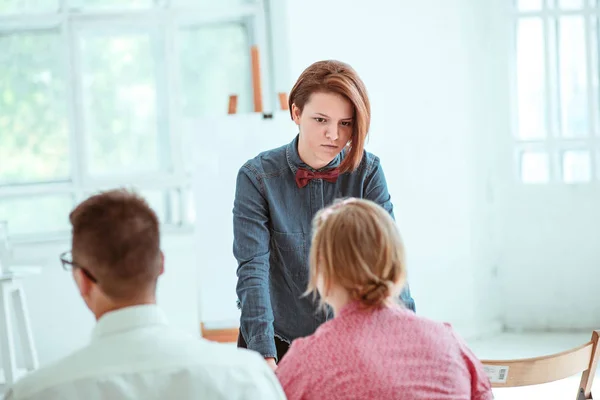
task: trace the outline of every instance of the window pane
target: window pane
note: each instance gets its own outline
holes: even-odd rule
[[[140,189],[133,187],[127,187],[127,189],[144,198],[148,204],[155,212],[161,224],[168,224],[172,223],[172,216],[173,199],[178,192],[177,189]],[[100,193],[98,192],[85,193],[88,197]]]
[[[0,105],[0,184],[68,179],[69,174],[69,139],[66,115],[66,95],[60,38],[57,32],[46,32],[0,35]]]
[[[138,190],[139,194],[144,197],[152,209],[154,210],[158,217],[160,222],[163,224],[169,223],[170,217],[169,219],[170,210],[169,212],[170,201],[169,192],[164,190]]]
[[[157,170],[159,165],[159,153],[156,108],[156,95],[154,61],[152,54],[152,43],[148,35],[140,34],[118,36],[86,36],[81,39],[84,110],[89,170],[92,175],[101,175],[138,172]]]
[[[584,21],[583,17],[562,17],[559,24],[559,66],[561,121],[562,135],[566,137],[581,137],[589,134],[588,113],[585,40]]]
[[[238,113],[249,112],[252,100],[250,62],[249,58],[250,50],[245,27],[241,24],[228,24],[181,30],[179,35],[180,51],[182,99],[181,109],[186,116],[200,116],[226,114],[228,109],[228,100],[230,94],[238,94]]]
[[[599,59],[600,51],[600,19],[596,18],[592,18],[590,22],[592,33],[590,36],[591,41],[590,45],[592,61],[591,76],[587,79],[591,79],[592,90],[594,98],[594,106],[597,109],[600,102],[600,87],[599,83],[600,67]],[[595,111],[596,125],[596,135],[600,135],[600,113]]]
[[[584,0],[559,0],[558,3],[560,8],[567,9],[579,9],[583,8],[584,4]]]
[[[122,9],[143,8],[147,8],[152,7],[154,1],[150,0],[69,0],[70,8],[75,9],[95,9],[99,8]]]
[[[545,89],[544,46],[544,41],[542,20],[538,18],[528,18],[519,20],[517,31],[517,84],[518,106],[518,136],[522,139],[539,139],[546,136]]]
[[[141,190],[137,192],[142,195],[157,214],[161,223],[169,225],[178,225],[184,222],[184,218],[183,211],[181,207],[182,203],[182,190],[178,188],[171,188],[173,189],[159,190]]]
[[[521,156],[521,179],[523,183],[547,183],[549,180],[549,158],[547,153],[539,152],[524,152]]]
[[[128,187],[127,189],[132,191],[144,198],[150,207],[155,212],[158,219],[161,224],[176,224],[178,221],[178,213],[179,189],[140,189],[133,187]],[[99,193],[100,192],[90,192],[85,194],[89,197]]]
[[[532,11],[541,10],[542,6],[542,0],[516,0],[517,2],[517,6],[520,11]]]
[[[30,12],[36,12],[59,11],[59,0],[30,0],[26,1],[20,0],[0,0],[0,14],[6,14]]]
[[[69,229],[69,223],[68,216],[74,205],[71,195],[39,195],[41,196],[18,197],[0,198],[0,220],[4,220],[8,221],[8,227],[9,235],[40,234],[64,231]]]
[[[167,213],[168,217],[165,219],[166,223],[175,225],[179,225],[184,222],[184,218],[182,206],[182,201],[184,200],[182,196],[182,189],[179,188],[170,190],[167,194],[166,200],[167,204]]]
[[[241,5],[251,3],[256,3],[257,0],[219,0],[217,1],[213,0],[171,0],[171,4],[178,6],[198,6],[213,7],[216,5],[222,6],[237,5]]]
[[[193,190],[190,188],[186,188],[183,193],[183,202],[184,208],[182,216],[182,223],[187,224],[194,225],[196,221],[196,208]]]
[[[563,173],[563,179],[565,183],[576,183],[589,182],[591,179],[591,162],[590,153],[587,151],[568,151],[563,154],[563,161],[562,165]]]

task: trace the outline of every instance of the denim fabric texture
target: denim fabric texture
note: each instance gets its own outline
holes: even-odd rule
[[[382,167],[378,157],[365,151],[360,165],[355,171],[341,174],[335,183],[313,178],[306,187],[299,188],[294,180],[298,168],[312,169],[301,160],[297,150],[298,140],[297,136],[290,144],[262,153],[245,163],[238,172],[233,212],[234,243],[233,252],[238,262],[237,275],[238,306],[241,310],[240,329],[249,349],[256,351],[266,357],[276,357],[275,336],[287,342],[312,334],[320,324],[333,317],[330,311],[320,311],[312,296],[303,296],[309,280],[309,257],[312,217],[321,209],[340,198],[352,197],[370,199],[383,207],[393,216],[393,207]],[[407,284],[400,296],[401,302],[414,312],[415,306]],[[319,171],[327,170],[338,166],[345,155],[343,151],[328,165]]]

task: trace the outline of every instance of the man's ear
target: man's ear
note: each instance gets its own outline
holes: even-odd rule
[[[83,272],[80,268],[73,268],[72,273],[74,279],[82,297],[88,297],[91,291],[93,283]]]
[[[164,269],[165,257],[163,252],[161,250],[160,254],[161,258],[161,264],[160,269],[159,276],[163,274],[164,273]]]

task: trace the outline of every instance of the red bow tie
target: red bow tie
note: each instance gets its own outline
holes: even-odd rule
[[[327,171],[321,172],[314,172],[300,167],[297,171],[295,179],[297,184],[300,189],[308,185],[309,181],[313,179],[322,179],[334,183],[336,182],[339,175],[339,170],[336,168]]]

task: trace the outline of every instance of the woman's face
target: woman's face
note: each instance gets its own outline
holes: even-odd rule
[[[351,138],[353,130],[354,111],[352,103],[344,97],[335,93],[324,93],[318,92],[311,95],[302,112],[294,103],[291,107],[294,120],[299,127],[300,133],[298,147],[300,157],[306,164],[315,169],[319,169],[329,164],[343,149]]]

